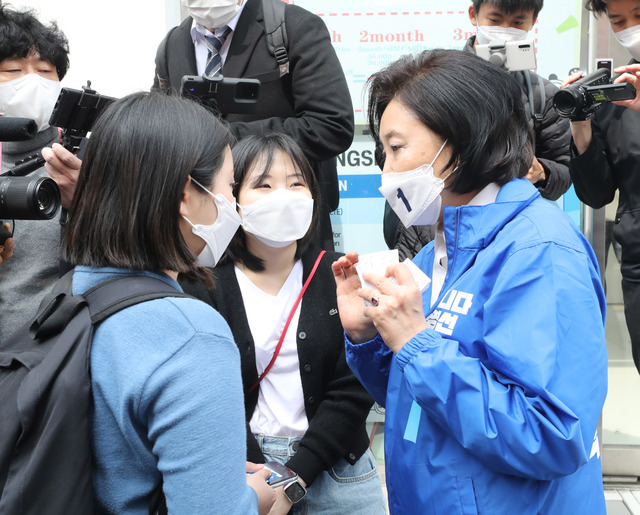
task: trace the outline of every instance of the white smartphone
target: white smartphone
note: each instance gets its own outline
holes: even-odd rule
[[[530,70],[537,68],[534,40],[512,41],[495,40],[485,45],[476,45],[476,52],[478,56],[499,66],[509,71]]]

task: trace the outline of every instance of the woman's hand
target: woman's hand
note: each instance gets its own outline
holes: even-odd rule
[[[276,497],[276,501],[268,515],[286,515],[289,511],[293,505],[293,504],[284,493],[284,487],[279,487],[275,489]],[[298,477],[298,481],[306,488],[307,488],[306,482],[300,477]]]
[[[285,496],[284,491],[284,487],[279,487],[274,489],[276,500],[271,509],[268,515],[286,515],[294,504]]]
[[[640,64],[637,63],[620,67],[614,69],[614,73],[622,73],[614,82],[615,83],[628,82],[634,86],[636,90],[636,95],[634,99],[622,101],[617,101],[612,103],[629,108],[637,112],[640,112]]]
[[[246,464],[247,479],[246,480],[248,485],[255,490],[258,497],[259,505],[259,515],[267,515],[270,511],[276,500],[276,495],[273,489],[266,482],[271,473],[267,468],[266,470],[262,464],[257,464],[247,461]]]
[[[396,354],[402,347],[417,334],[427,328],[422,302],[422,295],[406,264],[399,264],[388,266],[385,276],[372,273],[364,274],[363,278],[381,291],[371,288],[363,288],[358,292],[358,296],[376,304],[365,307],[364,312],[373,322],[377,330],[387,346]],[[397,284],[388,277],[395,277]]]
[[[361,284],[355,266],[358,261],[358,253],[350,252],[333,263],[332,268],[337,288],[337,298],[339,313],[342,325],[350,340],[354,343],[362,343],[371,340],[377,335],[377,331],[371,319],[364,314],[364,304],[359,294]]]

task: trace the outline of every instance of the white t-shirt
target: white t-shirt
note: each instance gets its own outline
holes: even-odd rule
[[[305,411],[297,347],[297,330],[300,313],[300,302],[291,321],[279,354],[272,368],[261,382],[258,401],[250,423],[252,433],[275,436],[302,437],[308,428],[308,421]],[[249,325],[255,346],[257,371],[260,376],[271,360],[287,319],[303,286],[303,270],[302,263],[299,259],[294,265],[286,281],[276,296],[266,293],[255,285],[239,268],[235,266],[235,272],[241,292]]]

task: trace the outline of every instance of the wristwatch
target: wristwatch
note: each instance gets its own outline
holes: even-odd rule
[[[286,497],[294,504],[300,501],[306,496],[307,492],[304,486],[296,478],[296,480],[286,485],[283,490]]]

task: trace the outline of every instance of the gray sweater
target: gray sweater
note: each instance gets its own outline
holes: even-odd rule
[[[60,244],[61,228],[58,214],[53,219],[42,221],[16,220],[14,240],[15,250],[12,258],[0,266],[0,342],[4,341],[17,329],[26,323],[35,313],[44,294],[48,292],[57,279],[60,254]],[[32,140],[21,142],[3,142],[2,147],[2,173],[12,168],[16,161],[38,152],[42,148],[50,145],[57,140],[57,128],[50,128],[41,132]],[[42,168],[32,173],[29,177],[46,176],[46,171]]]

